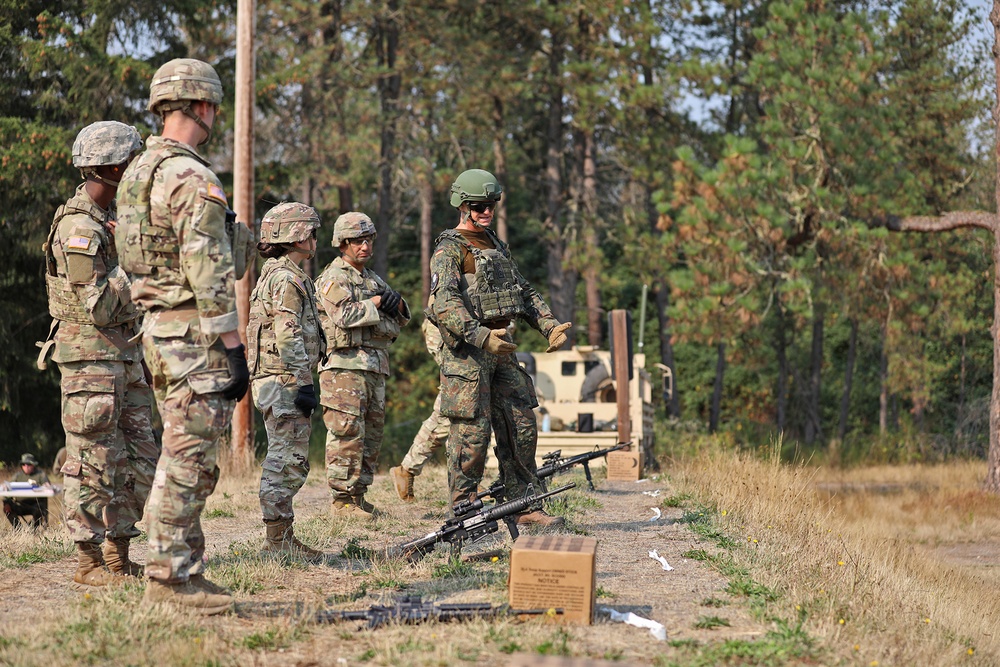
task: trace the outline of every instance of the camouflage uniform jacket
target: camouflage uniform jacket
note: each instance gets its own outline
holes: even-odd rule
[[[248,363],[253,378],[267,375],[286,374],[294,375],[298,386],[313,385],[312,372],[325,352],[326,342],[320,327],[316,303],[316,292],[313,282],[297,264],[286,257],[267,259],[250,300],[250,316],[247,330],[248,350]]]
[[[136,341],[128,342],[137,334],[139,312],[131,300],[129,279],[119,266],[114,239],[107,225],[114,216],[114,203],[104,212],[87,193],[85,183],[78,187],[74,196],[57,212],[45,248],[50,314],[60,322],[55,335],[54,361],[61,363],[85,360],[138,361],[143,356]]]
[[[432,295],[428,314],[441,330],[446,344],[454,348],[461,341],[482,349],[491,329],[477,320],[467,308],[462,285],[464,256],[467,251],[462,242],[446,231],[438,237],[430,263]],[[553,316],[549,306],[517,270],[516,277],[524,302],[525,312],[519,316],[546,337],[560,323]],[[487,234],[501,253],[510,258],[509,247],[488,229]]]
[[[133,280],[132,296],[135,302],[146,311],[171,310],[182,306],[196,309],[201,332],[213,339],[219,334],[238,329],[235,293],[236,279],[231,241],[226,230],[227,199],[218,177],[208,168],[208,162],[190,146],[168,138],[152,136],[147,140],[147,150],[131,163],[124,174],[118,190],[120,216],[123,221],[147,216],[163,247],[160,255],[168,260],[148,273],[137,272]],[[120,238],[136,225],[118,225],[119,243],[141,243],[139,238]],[[148,211],[137,211],[148,196]],[[132,247],[121,252],[136,252]]]
[[[378,275],[366,268],[360,272],[339,256],[329,264],[317,280],[320,320],[328,343],[328,356],[319,370],[338,369],[372,371],[388,376],[389,370],[387,347],[397,338],[401,326],[410,320],[410,310],[404,299],[401,303],[402,314],[391,317],[378,310],[371,298],[383,292],[388,286]]]

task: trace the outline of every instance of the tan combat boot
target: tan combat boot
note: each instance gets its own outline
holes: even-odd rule
[[[113,573],[121,576],[134,577],[142,577],[144,573],[143,566],[131,561],[129,557],[129,552],[130,540],[127,538],[112,540],[109,539],[104,542],[103,549],[104,562],[107,568]]]
[[[265,521],[267,534],[261,552],[263,554],[286,554],[290,556],[304,559],[313,562],[321,561],[324,557],[323,553],[309,547],[298,540],[294,535],[292,519],[282,519],[274,521]]]
[[[351,497],[334,499],[331,509],[331,513],[335,518],[360,519],[371,520],[376,517],[373,513],[374,507],[367,503],[368,510],[363,505],[363,496],[355,496]],[[358,502],[359,498],[362,502]]]
[[[401,500],[408,502],[414,502],[413,486],[414,480],[414,475],[400,466],[390,468],[389,473],[397,493]]]
[[[77,543],[78,553],[78,566],[73,578],[74,583],[84,586],[98,587],[123,583],[124,579],[107,569],[104,562],[100,545],[92,543]]]
[[[206,615],[213,615],[228,611],[232,606],[232,597],[227,593],[210,593],[207,589],[191,580],[178,583],[165,583],[151,578],[147,584],[144,599],[146,603],[156,603],[161,602],[176,605]]]
[[[536,525],[549,528],[560,527],[565,524],[564,518],[550,515],[543,510],[536,510],[536,511],[524,513],[518,516],[516,523],[518,525]]]
[[[199,573],[200,574],[191,574],[189,578],[189,582],[207,593],[226,595],[231,597],[231,594],[229,590],[212,582]]]

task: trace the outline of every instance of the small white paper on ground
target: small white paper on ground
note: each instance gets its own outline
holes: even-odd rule
[[[657,489],[658,490],[650,491],[645,491],[641,494],[645,495],[653,497],[657,497],[661,494],[661,490]]]
[[[651,558],[658,561],[662,566],[663,571],[671,571],[675,569],[668,564],[665,558],[659,555],[656,550],[651,550],[648,555]]]
[[[631,612],[622,613],[607,607],[600,607],[601,611],[609,613],[612,621],[625,623],[637,627],[643,627],[649,629],[650,633],[659,641],[665,641],[667,638],[665,627],[661,624],[655,621],[637,615]]]
[[[641,479],[637,479],[635,483],[644,483],[650,480],[643,478]]]
[[[661,518],[661,510],[658,508],[652,507],[654,508],[649,508],[654,512],[654,516],[647,521],[651,522],[654,522]]]

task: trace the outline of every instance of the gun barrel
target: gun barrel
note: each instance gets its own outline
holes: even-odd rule
[[[631,442],[619,443],[612,447],[590,451],[568,458],[556,460],[545,464],[537,469],[537,474],[540,479],[550,477],[560,472],[567,470],[575,465],[585,463],[597,458],[606,456],[608,453],[621,450],[631,446]]]
[[[545,493],[519,498],[497,505],[481,513],[488,520],[493,520],[500,519],[511,514],[523,511],[532,505],[542,500],[575,487],[575,483],[572,482],[566,485]]]

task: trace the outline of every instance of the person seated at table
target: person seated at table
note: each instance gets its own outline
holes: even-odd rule
[[[18,527],[21,516],[31,516],[30,526],[46,526],[48,522],[48,498],[43,497],[35,498],[4,498],[3,505],[4,514],[13,527]],[[38,486],[49,485],[49,480],[44,470],[40,468],[37,460],[31,453],[24,453],[20,461],[20,469],[13,478],[13,482],[32,482]]]

